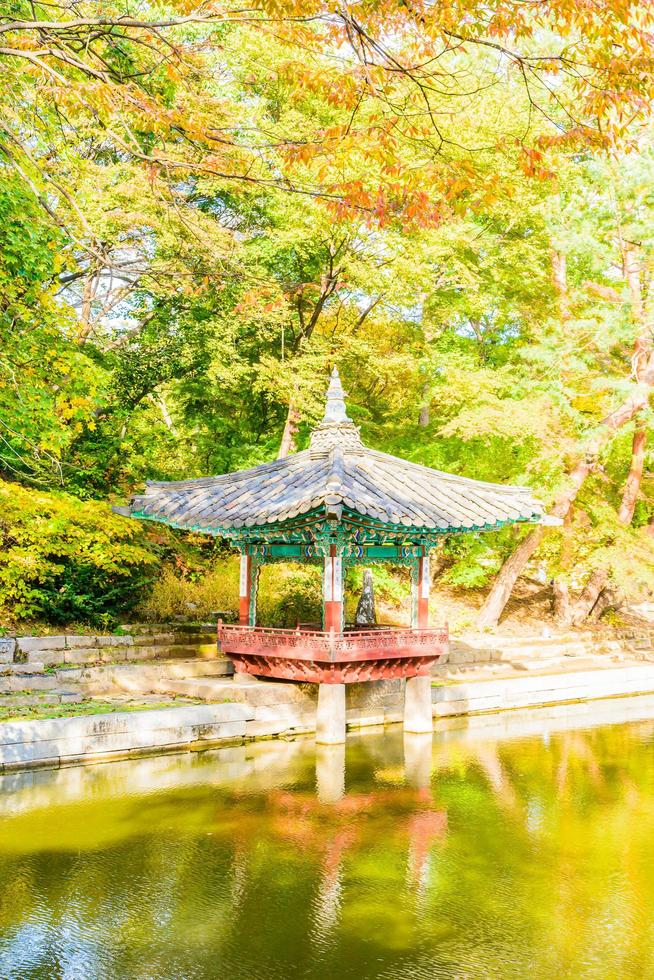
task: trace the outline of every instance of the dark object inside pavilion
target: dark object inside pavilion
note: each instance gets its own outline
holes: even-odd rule
[[[324,741],[341,741],[345,732],[344,684],[404,676],[406,682],[405,730],[432,731],[430,667],[448,650],[448,627],[429,628],[429,555],[445,535],[493,530],[508,524],[542,522],[544,510],[527,488],[486,483],[437,471],[366,447],[347,413],[338,370],[333,368],[324,418],[311,434],[309,448],[281,460],[220,476],[175,482],[149,482],[143,495],[135,496],[127,508],[115,508],[124,515],[229,539],[240,553],[240,612],[238,625],[218,624],[218,643],[239,672],[320,684],[317,735]],[[258,572],[263,564],[282,561],[319,563],[323,566],[323,629],[271,629],[255,625]],[[411,628],[355,628],[344,624],[343,583],[345,568],[357,564],[368,566],[379,563],[408,566],[411,574],[412,609]]]

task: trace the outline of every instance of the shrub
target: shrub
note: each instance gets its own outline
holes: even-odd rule
[[[233,617],[238,613],[239,575],[237,557],[218,558],[204,573],[195,570],[190,574],[180,574],[179,569],[169,565],[165,566],[161,574],[151,585],[136,610],[136,614],[147,621],[166,622],[178,616],[185,616],[205,620],[216,611],[222,611]]]
[[[322,618],[322,567],[311,565],[273,564],[262,568],[260,574],[258,600],[258,618],[262,625],[283,628],[294,628],[298,621],[320,623]]]
[[[232,618],[237,617],[239,596],[239,572],[237,555],[217,559],[211,568],[203,574],[181,574],[172,566],[166,567],[160,577],[152,583],[147,596],[140,604],[136,612],[146,620],[165,622],[179,615],[206,620],[213,612],[222,611]],[[320,621],[322,613],[321,582],[321,571],[318,567],[280,564],[262,566],[260,574],[257,606],[258,622],[263,625],[279,627],[294,627],[298,621]]]
[[[146,545],[143,529],[137,524],[113,514],[108,504],[91,501],[82,501],[62,493],[47,493],[0,481],[0,611],[14,621],[38,619],[54,624],[64,624],[72,621],[107,627],[114,623],[117,615],[130,609],[139,598],[140,589],[150,576],[157,558]]]

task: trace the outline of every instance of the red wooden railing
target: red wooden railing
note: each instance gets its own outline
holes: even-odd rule
[[[286,629],[226,624],[218,622],[218,644],[224,653],[263,654],[289,658],[330,660],[353,659],[373,659],[379,657],[429,656],[430,652],[445,652],[448,642],[448,626],[436,628],[413,628],[393,627],[341,632],[298,629]]]

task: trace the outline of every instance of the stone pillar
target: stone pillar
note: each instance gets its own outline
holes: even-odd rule
[[[316,788],[319,801],[326,804],[338,802],[345,794],[345,742],[335,744],[317,744],[316,749]]]
[[[321,683],[318,687],[318,699],[316,715],[316,743],[324,745],[333,745],[344,743],[346,739],[345,684],[331,684]]]
[[[239,601],[239,625],[255,625],[250,623],[250,607],[252,584],[252,557],[244,553],[240,557],[240,578]]]
[[[429,627],[429,606],[430,584],[430,578],[429,555],[423,555],[418,561],[417,605],[417,627],[421,630]]]
[[[433,732],[433,717],[431,675],[407,678],[405,688],[404,727],[404,732],[419,734]]]
[[[324,559],[323,594],[323,605],[324,609],[323,624],[323,630],[328,631],[333,630],[339,634],[342,630],[343,604],[343,590],[342,559],[337,553],[336,545],[330,545],[330,555]]]

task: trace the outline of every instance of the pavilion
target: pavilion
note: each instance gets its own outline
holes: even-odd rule
[[[285,458],[249,469],[219,476],[174,482],[148,482],[145,492],[117,511],[124,515],[227,538],[240,552],[240,601],[238,625],[218,624],[218,643],[240,672],[319,684],[317,738],[324,742],[341,742],[345,734],[345,684],[387,678],[406,677],[405,731],[432,731],[430,667],[448,650],[448,627],[429,628],[430,553],[445,535],[493,530],[509,524],[546,522],[542,507],[527,488],[486,483],[441,472],[365,447],[347,411],[338,370],[333,368],[323,421],[312,431],[308,448]],[[323,565],[323,629],[271,630],[256,624],[257,577],[262,564],[279,561],[316,563]],[[344,623],[343,582],[346,567],[357,564],[368,566],[375,563],[408,566],[411,572],[412,612],[410,628],[355,629]]]

